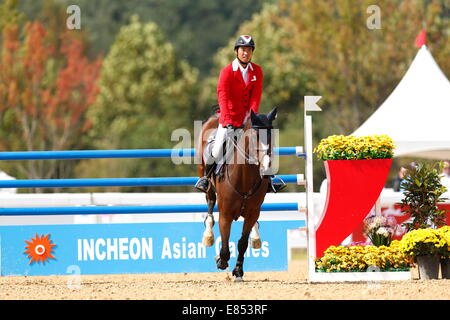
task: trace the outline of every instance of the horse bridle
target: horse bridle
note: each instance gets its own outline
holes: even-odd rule
[[[267,179],[269,177],[265,176],[263,178],[260,174],[260,178],[257,183],[253,185],[249,192],[244,194],[238,191],[230,181],[229,171],[227,168],[225,171],[226,180],[236,194],[243,200],[248,200],[252,198],[259,190],[262,184],[263,179]],[[270,132],[273,127],[252,126],[251,128],[257,130],[262,129],[269,130],[267,135],[268,139],[268,148],[264,149],[256,148],[256,151],[266,151],[267,155],[271,156],[271,136]],[[232,141],[232,145],[236,148],[237,151],[241,153],[246,161],[254,160],[246,151],[241,149],[238,143],[234,139],[234,137],[231,137]],[[245,208],[245,201],[244,201],[241,207],[241,214]],[[256,164],[259,164],[259,159],[257,158]]]

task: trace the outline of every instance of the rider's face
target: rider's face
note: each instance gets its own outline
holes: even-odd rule
[[[237,51],[237,55],[240,61],[246,63],[250,62],[251,59],[253,54],[253,48],[251,47],[238,47]]]

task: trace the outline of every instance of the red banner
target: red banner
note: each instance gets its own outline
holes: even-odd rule
[[[324,162],[327,176],[328,188],[327,196],[323,215],[316,232],[316,256],[321,257],[326,249],[331,245],[339,245],[361,222],[374,205],[385,185],[391,165],[392,159],[366,159],[362,160],[329,160]]]

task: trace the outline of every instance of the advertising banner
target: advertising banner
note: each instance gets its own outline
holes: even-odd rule
[[[215,242],[212,247],[202,246],[202,236],[205,225],[201,222],[171,222],[165,223],[84,224],[62,225],[0,226],[0,267],[2,276],[23,275],[27,276],[44,275],[101,274],[155,273],[205,272],[221,271],[216,268],[214,257],[219,254],[221,243],[218,222],[214,225]],[[260,231],[262,244],[260,249],[253,249],[249,246],[246,253],[244,267],[246,271],[282,271],[288,268],[287,230],[305,227],[304,220],[290,220],[288,221],[260,221]],[[235,221],[232,226],[230,241],[230,271],[234,268],[238,252],[237,243],[241,235],[243,221]]]

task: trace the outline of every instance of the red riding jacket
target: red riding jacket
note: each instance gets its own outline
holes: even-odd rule
[[[230,123],[235,127],[240,127],[251,108],[257,114],[259,107],[262,93],[263,73],[261,67],[253,63],[249,63],[248,68],[248,81],[246,85],[236,59],[232,63],[221,70],[217,88],[218,101],[220,108],[220,112],[219,123],[224,127]]]

